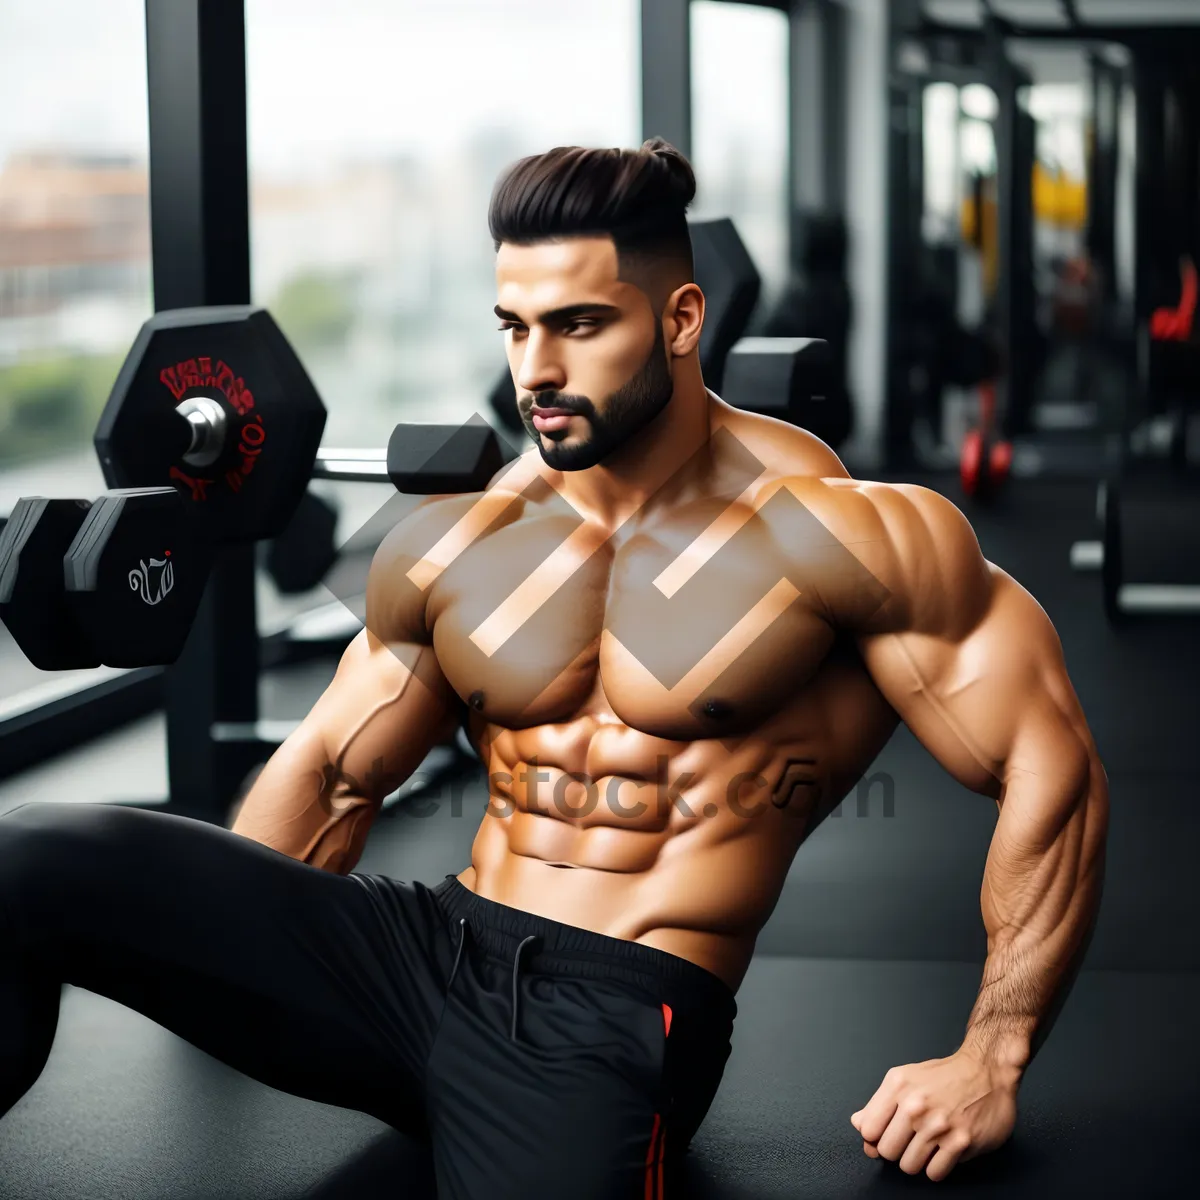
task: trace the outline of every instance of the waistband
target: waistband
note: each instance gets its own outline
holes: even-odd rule
[[[472,941],[493,957],[511,964],[519,956],[523,971],[588,978],[622,980],[669,1004],[674,1013],[700,1016],[706,1021],[732,1024],[738,1009],[733,991],[717,975],[688,960],[653,947],[568,925],[478,896],[451,874],[431,889],[451,924],[465,919],[471,930]],[[522,944],[532,942],[521,952]]]

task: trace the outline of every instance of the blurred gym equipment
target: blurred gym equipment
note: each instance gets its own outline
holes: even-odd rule
[[[791,270],[782,294],[763,322],[761,333],[767,337],[797,337],[821,339],[829,345],[829,360],[825,406],[820,417],[820,429],[796,420],[836,450],[854,431],[853,399],[848,386],[848,343],[853,321],[853,301],[846,276],[848,237],[844,216],[837,212],[799,210],[793,213],[791,225]]]

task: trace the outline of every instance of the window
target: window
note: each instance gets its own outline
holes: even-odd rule
[[[690,214],[696,219],[731,217],[764,281],[755,319],[769,309],[786,284],[788,268],[788,75],[789,41],[788,18],[781,10],[716,0],[693,0],[691,5],[693,165],[697,175],[697,197]]]
[[[487,410],[487,395],[506,363],[495,316],[494,254],[485,217],[496,176],[514,159],[562,144],[633,146],[639,145],[638,0],[575,5],[549,0],[343,0],[246,0],[253,286],[255,300],[270,309],[301,355],[329,410],[325,444],[382,447],[399,420],[456,421]]]
[[[105,487],[90,441],[97,418],[126,351],[152,308],[149,263],[148,148],[144,0],[57,0],[5,0],[0,7],[0,515],[7,515],[21,494],[95,496]],[[45,674],[31,667],[0,625],[0,697],[86,672]]]
[[[957,243],[960,233],[961,182],[959,178],[958,142],[959,124],[959,90],[953,83],[934,83],[924,88],[923,95],[923,153],[924,189],[923,234],[925,241],[931,244]]]

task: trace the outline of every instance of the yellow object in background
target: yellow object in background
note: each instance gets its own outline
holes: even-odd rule
[[[995,176],[975,176],[969,181],[961,212],[961,235],[965,244],[975,247],[981,255],[984,294],[988,297],[994,296],[998,267],[998,232]],[[1087,187],[1084,181],[1074,179],[1060,171],[1051,171],[1038,161],[1034,166],[1031,183],[1034,220],[1062,228],[1081,230],[1087,225]]]
[[[1033,169],[1033,208],[1035,220],[1070,229],[1084,229],[1087,219],[1087,189],[1085,181],[1073,179],[1062,171],[1051,171],[1038,161]]]
[[[990,298],[995,294],[998,266],[998,233],[995,176],[971,176],[961,212],[961,232],[964,243],[975,247],[980,254],[982,267],[982,286],[985,297]]]

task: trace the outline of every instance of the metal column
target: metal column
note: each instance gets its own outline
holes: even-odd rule
[[[996,124],[998,265],[994,320],[1004,346],[1005,362],[998,407],[1006,434],[1028,433],[1035,372],[1035,297],[1032,256],[1033,223],[1032,176],[1035,153],[1035,127],[1033,119],[1018,103],[1018,90],[1029,82],[1006,54],[1003,32],[990,21],[986,49],[989,79],[999,99]]]
[[[918,0],[899,0],[889,8],[887,103],[888,113],[885,172],[887,190],[885,404],[883,416],[882,445],[884,465],[890,468],[910,467],[914,459],[913,427],[917,411],[910,379],[910,327],[912,288],[919,277],[923,191],[922,151],[923,123],[921,80],[901,69],[902,46],[920,26],[922,16]]]
[[[1105,301],[1112,302],[1116,296],[1115,222],[1117,175],[1117,135],[1121,82],[1120,70],[1098,55],[1092,54],[1089,59],[1091,74],[1091,134],[1087,164],[1088,208],[1087,242],[1089,257],[1098,268]]]
[[[244,0],[146,0],[149,120],[150,204],[155,310],[250,302],[250,280]],[[169,810],[220,822],[240,781],[261,752],[260,746],[214,740],[213,729],[221,723],[253,724],[258,714],[258,637],[254,586],[255,546],[228,547],[218,559],[183,654],[166,675]]]
[[[845,192],[845,146],[847,142],[845,88],[845,13],[841,6],[829,0],[792,0],[789,16],[789,166],[791,204],[798,210],[843,211]]]
[[[641,0],[641,50],[642,139],[661,135],[687,157],[691,157],[691,69],[690,0]]]

